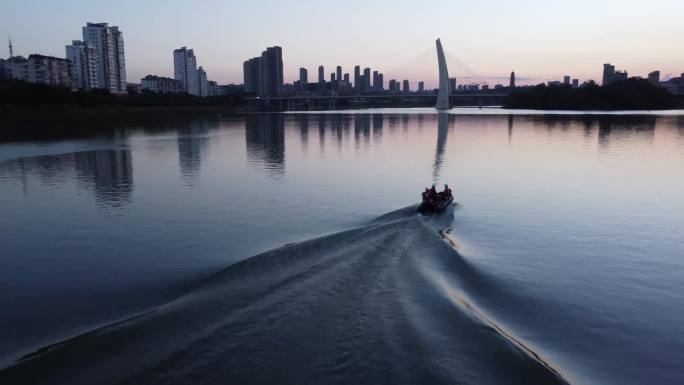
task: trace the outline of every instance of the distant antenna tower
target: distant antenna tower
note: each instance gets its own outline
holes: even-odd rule
[[[13,48],[11,36],[8,36],[9,52],[9,57],[12,58],[13,58]]]

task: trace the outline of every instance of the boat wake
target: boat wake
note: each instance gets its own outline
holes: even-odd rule
[[[476,282],[478,272],[456,252],[457,241],[449,234],[452,212],[432,217],[417,216],[415,205],[382,216],[362,227],[307,241],[291,244],[242,261],[210,277],[200,286],[172,302],[139,316],[40,350],[0,372],[0,383],[136,384],[165,383],[189,384],[234,383],[378,383],[561,384],[566,382],[548,362],[474,305],[460,280]]]

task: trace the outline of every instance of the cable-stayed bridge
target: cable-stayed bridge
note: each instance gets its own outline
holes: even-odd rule
[[[418,106],[422,107],[433,106],[439,110],[447,110],[453,106],[488,106],[501,105],[508,93],[507,89],[468,91],[455,93],[451,86],[446,57],[440,39],[436,39],[436,50],[438,81],[438,87],[435,91],[371,94],[327,95],[301,95],[248,98],[249,107],[255,109],[296,110],[307,110],[382,107],[407,107]],[[455,59],[461,68],[466,68],[467,78],[472,81],[478,78],[477,74],[457,59]],[[416,58],[425,56],[424,52]]]

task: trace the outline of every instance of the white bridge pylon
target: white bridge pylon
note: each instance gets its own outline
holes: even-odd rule
[[[447,65],[444,53],[440,39],[438,38],[436,42],[439,76],[439,89],[435,108],[438,110],[447,110],[451,108],[450,98],[451,90]]]

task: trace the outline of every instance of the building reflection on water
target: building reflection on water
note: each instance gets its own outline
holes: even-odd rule
[[[354,117],[354,140],[356,152],[360,150],[362,146],[365,151],[370,144],[371,122],[369,114],[356,114]]]
[[[246,116],[245,125],[245,133],[248,164],[256,165],[260,169],[264,169],[269,176],[282,176],[285,172],[285,152],[284,115],[280,114],[251,114]]]
[[[249,114],[244,122],[247,163],[251,168],[272,177],[284,177],[286,164],[285,140],[288,131],[294,144],[298,137],[302,148],[293,150],[307,153],[317,141],[320,153],[335,151],[340,154],[354,151],[364,156],[393,143],[410,146],[427,144],[432,149],[421,162],[431,165],[432,179],[439,182],[446,161],[449,131],[457,122],[459,127],[479,128],[498,127],[505,136],[507,126],[508,146],[512,144],[514,124],[518,140],[523,141],[529,130],[546,130],[550,132],[573,130],[583,139],[585,146],[597,146],[602,155],[610,152],[611,148],[636,143],[650,144],[655,141],[656,123],[666,119],[649,116],[634,117],[604,116],[538,117],[510,116],[474,117],[442,114],[299,114],[291,116],[280,114]],[[90,192],[100,207],[121,207],[132,201],[134,192],[133,159],[125,141],[119,138],[111,142],[111,149],[97,150],[21,158],[0,162],[0,183],[10,180],[21,185],[25,194],[31,194],[36,183],[49,188],[75,183],[80,190]],[[175,152],[177,144],[179,174],[184,181],[195,184],[208,157],[211,130],[219,128],[218,123],[199,120],[177,128],[177,142],[171,142],[171,154]],[[666,122],[672,129],[678,144],[684,144],[684,117],[670,117]],[[408,125],[408,134],[396,129]],[[460,130],[451,132],[452,136],[462,134]]]
[[[133,180],[133,168],[131,152],[128,150],[118,150],[101,150],[73,153],[76,160],[77,178],[82,185],[91,184],[97,203],[102,206],[120,206],[131,202],[134,183]]]
[[[309,137],[309,114],[303,114],[301,115],[296,115],[295,119],[300,136],[301,149],[304,154],[308,153]]]
[[[382,145],[383,126],[384,122],[384,116],[381,114],[372,114],[372,130],[373,146],[378,147]]]
[[[214,122],[199,120],[178,128],[177,138],[179,165],[179,169],[181,178],[191,185],[196,184],[200,174],[202,161],[208,156],[209,130],[217,128],[218,124]]]
[[[25,195],[30,195],[32,190],[32,178],[37,178],[41,186],[49,188],[59,188],[73,182],[80,190],[91,191],[97,205],[104,208],[112,208],[124,206],[131,202],[134,189],[133,164],[131,152],[127,149],[105,149],[62,154],[20,158],[0,163],[0,173],[3,179],[14,179],[20,181]]]
[[[442,166],[444,159],[444,154],[446,147],[448,134],[450,115],[446,113],[439,113],[437,117],[438,128],[437,131],[437,142],[433,166],[433,182],[436,183],[440,178],[440,174]]]
[[[326,115],[322,114],[320,114],[317,118],[318,129],[319,145],[319,151],[321,155],[325,154],[325,149],[326,127]]]
[[[598,139],[599,149],[606,150],[613,144],[621,145],[624,141],[631,140],[638,136],[640,142],[645,143],[652,143],[655,137],[656,117],[652,116],[635,116],[623,117],[612,116],[608,117],[598,117]]]

